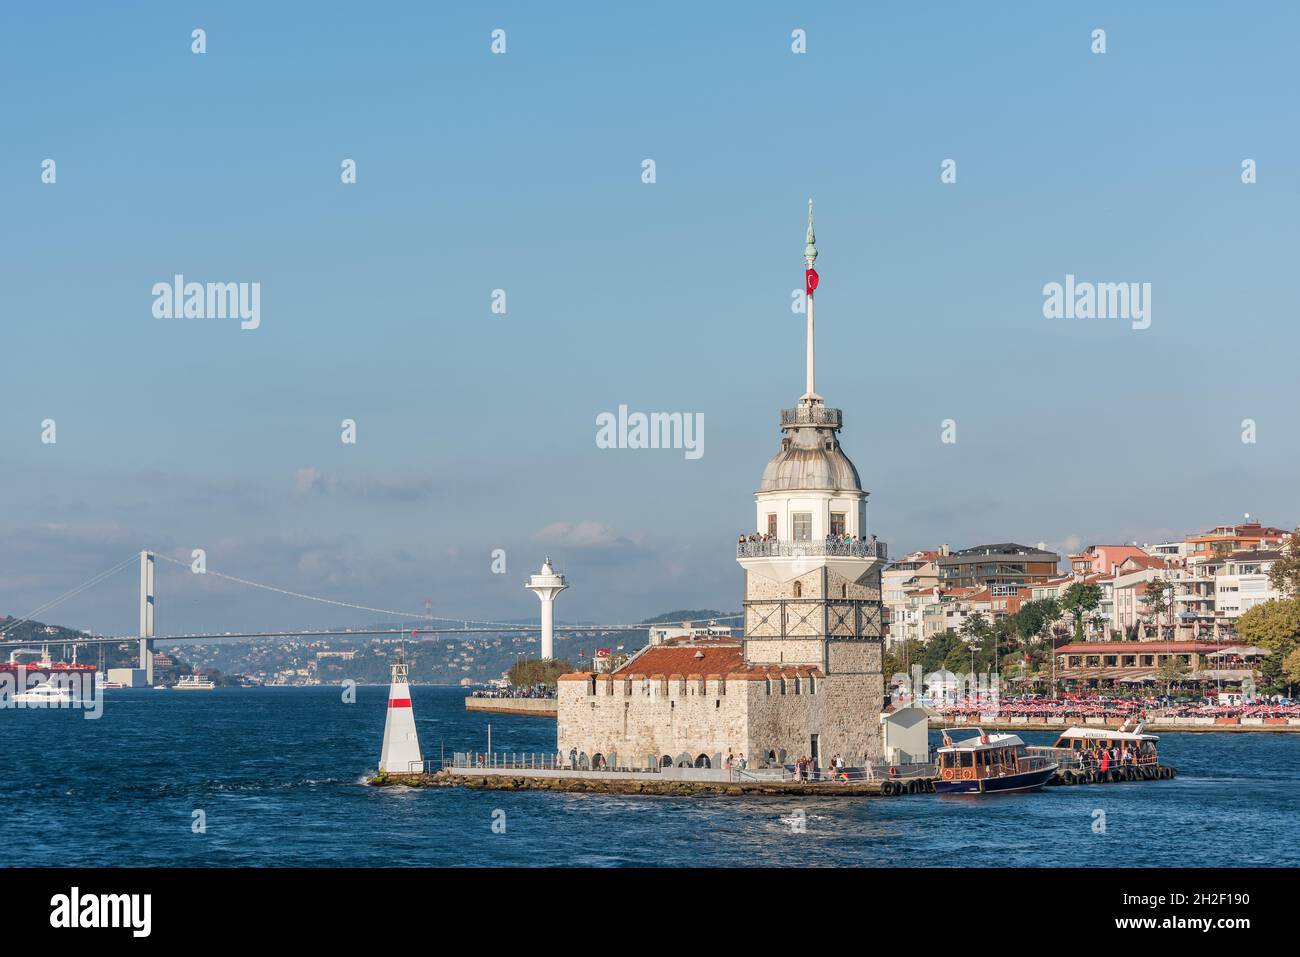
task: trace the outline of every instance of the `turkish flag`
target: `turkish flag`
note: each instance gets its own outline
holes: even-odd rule
[[[812,297],[818,285],[819,277],[816,271],[809,267],[806,271],[806,292],[808,297]]]

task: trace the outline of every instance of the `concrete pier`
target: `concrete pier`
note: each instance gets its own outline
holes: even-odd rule
[[[465,710],[485,713],[508,714],[538,717],[556,718],[558,713],[558,699],[532,698],[482,698],[466,697],[465,702]]]

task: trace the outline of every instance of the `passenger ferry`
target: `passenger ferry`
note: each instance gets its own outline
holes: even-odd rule
[[[955,743],[946,729],[943,733],[943,746],[937,751],[939,776],[934,782],[935,793],[975,794],[1020,792],[1041,788],[1060,766],[1049,758],[1029,753],[1022,739],[1013,734],[989,734],[976,727],[976,737]]]
[[[1101,756],[1109,752],[1105,764],[1110,767],[1158,765],[1157,735],[1145,733],[1146,722],[1138,718],[1129,718],[1117,730],[1101,727],[1072,727],[1063,731],[1050,750],[1065,766],[1076,767],[1086,764],[1094,766],[1099,764]],[[1034,749],[1041,753],[1048,752],[1049,748]]]
[[[182,676],[174,687],[174,690],[214,690],[215,684],[211,679],[199,674]]]

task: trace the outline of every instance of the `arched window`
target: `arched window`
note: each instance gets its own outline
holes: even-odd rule
[[[710,768],[711,766],[709,757],[705,754],[700,754],[695,758],[694,766],[698,768]]]
[[[847,584],[841,584],[841,598],[847,598]]]
[[[793,595],[796,599],[802,597],[802,582],[796,581],[793,588]]]
[[[673,764],[673,760],[671,756],[664,754],[659,762],[662,767],[671,767]]]

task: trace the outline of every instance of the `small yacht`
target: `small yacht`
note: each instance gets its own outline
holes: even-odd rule
[[[70,690],[66,688],[52,686],[48,683],[43,683],[14,696],[13,701],[31,704],[50,704],[69,703],[73,701],[73,696]]]
[[[1060,765],[1046,757],[1029,753],[1022,739],[1013,734],[989,734],[976,727],[974,737],[955,743],[947,730],[943,731],[943,746],[937,751],[939,776],[934,782],[935,793],[966,794],[1004,793],[1034,790],[1043,787]]]

